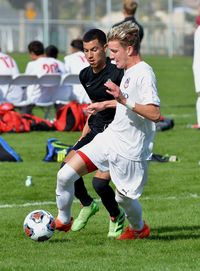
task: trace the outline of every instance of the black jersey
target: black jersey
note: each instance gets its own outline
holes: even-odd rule
[[[119,86],[124,73],[123,69],[118,69],[115,64],[112,64],[110,58],[106,58],[106,64],[105,68],[98,73],[94,73],[91,66],[84,68],[80,73],[79,77],[81,83],[85,89],[92,102],[100,102],[114,99],[112,95],[108,94],[106,91],[107,88],[103,85],[110,79]],[[97,132],[102,132],[107,125],[113,120],[115,113],[115,108],[109,108],[99,112],[95,115],[91,115],[88,122],[90,129]]]

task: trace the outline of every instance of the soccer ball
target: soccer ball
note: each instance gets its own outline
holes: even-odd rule
[[[24,221],[23,226],[25,234],[33,240],[36,241],[45,241],[52,237],[53,234],[55,230],[55,221],[53,215],[48,212],[44,210],[34,210],[27,215]]]

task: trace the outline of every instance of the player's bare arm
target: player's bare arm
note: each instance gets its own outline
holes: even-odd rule
[[[121,103],[122,104],[131,110],[140,115],[152,121],[157,122],[159,121],[160,117],[160,110],[159,106],[153,104],[149,104],[145,105],[135,103],[134,101],[130,101],[130,100],[124,97],[120,89],[117,85],[110,81],[109,81],[105,83],[105,86],[108,88],[107,91],[109,94],[113,95],[117,102]]]
[[[85,137],[87,133],[89,133],[91,129],[89,128],[88,121],[91,114],[89,114],[89,117],[88,115],[87,120],[83,128],[81,138],[80,136],[79,140],[84,137]]]
[[[106,100],[108,101],[96,102],[95,102],[91,104],[87,107],[87,113],[94,115],[95,114],[98,112],[102,111],[108,108],[115,108],[116,106],[116,100]]]

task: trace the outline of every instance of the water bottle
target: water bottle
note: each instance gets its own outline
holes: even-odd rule
[[[26,180],[25,181],[25,186],[29,187],[30,186],[32,185],[32,176],[27,176]]]

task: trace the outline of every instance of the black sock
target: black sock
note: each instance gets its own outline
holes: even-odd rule
[[[75,194],[76,198],[80,200],[81,204],[84,206],[88,206],[92,203],[93,199],[88,193],[86,188],[84,184],[83,178],[81,176],[74,184],[75,190]]]
[[[93,184],[93,186],[96,192],[100,197],[102,201],[103,204],[109,213],[111,217],[116,217],[118,216],[120,212],[119,209],[118,204],[115,199],[115,193],[109,184],[110,180],[107,180],[96,177],[94,177],[92,182]]]

